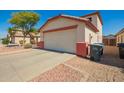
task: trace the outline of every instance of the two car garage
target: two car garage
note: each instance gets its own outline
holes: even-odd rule
[[[78,17],[65,15],[59,15],[48,19],[44,25],[42,26],[41,27],[39,31],[40,31],[41,37],[41,41],[39,45],[41,49],[42,48],[43,48],[51,50],[66,52],[73,53],[81,56],[85,55],[86,57],[87,49],[87,45],[89,42],[90,39],[91,43],[93,42],[97,42],[97,40],[96,36],[99,36],[99,31],[93,23],[88,20],[90,19]],[[98,16],[98,14],[95,14],[95,18],[99,17]],[[95,22],[97,22],[96,19],[95,20],[94,18]]]
[[[44,35],[44,48],[47,49],[60,51],[72,53],[76,53],[76,29],[74,28],[72,29],[61,30],[61,29],[56,31],[50,32],[45,32]]]

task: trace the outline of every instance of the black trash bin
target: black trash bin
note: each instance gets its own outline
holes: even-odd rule
[[[91,44],[90,47],[90,59],[96,61],[100,61],[101,56],[103,52],[103,46],[99,44]]]
[[[119,55],[121,59],[124,59],[124,43],[120,43],[118,44],[119,50]]]
[[[101,53],[102,56],[103,54],[104,44],[102,43],[93,43],[101,46],[102,46]]]

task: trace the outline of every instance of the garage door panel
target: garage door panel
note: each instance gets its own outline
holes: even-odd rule
[[[73,53],[77,52],[76,51],[76,29],[69,29],[71,30],[66,30],[62,31],[52,32],[44,33],[44,47],[47,49],[55,50],[68,52]]]

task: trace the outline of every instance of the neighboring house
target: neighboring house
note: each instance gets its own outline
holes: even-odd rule
[[[40,31],[41,35],[41,44],[42,48],[53,50],[62,51],[72,53],[76,53],[77,50],[79,50],[78,47],[79,44],[77,43],[84,43],[88,44],[97,43],[102,43],[102,25],[103,25],[101,17],[99,13],[100,12],[96,12],[94,13],[79,17],[75,16],[66,15],[62,15],[62,14],[51,18],[47,20],[47,22],[41,27],[39,31]]]
[[[103,36],[103,41],[104,45],[111,46],[115,46],[116,44],[116,39],[115,35],[109,35],[107,36]]]
[[[117,43],[124,43],[124,28],[120,30],[116,35],[116,39]]]
[[[19,44],[21,44],[19,42],[24,39],[24,37],[21,31],[16,31],[16,33],[13,38],[12,41],[12,43]],[[35,38],[34,38],[36,42],[36,43],[40,41],[40,35],[38,34],[39,35],[34,35]],[[25,39],[26,42],[24,43],[30,43],[31,40],[29,35],[27,35]]]

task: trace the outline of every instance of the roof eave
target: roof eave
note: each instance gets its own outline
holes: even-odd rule
[[[44,25],[40,27],[39,32],[40,32],[43,27],[51,20],[53,20],[60,17],[66,18],[78,21],[83,22],[93,30],[96,32],[100,32],[99,31],[91,22],[81,19],[74,18],[67,16],[57,15],[59,16],[56,16],[52,18],[48,19]]]
[[[100,14],[99,11],[95,11],[97,12],[91,13],[80,17],[85,17],[93,15],[98,15],[99,18],[102,25],[103,25],[103,22]]]

